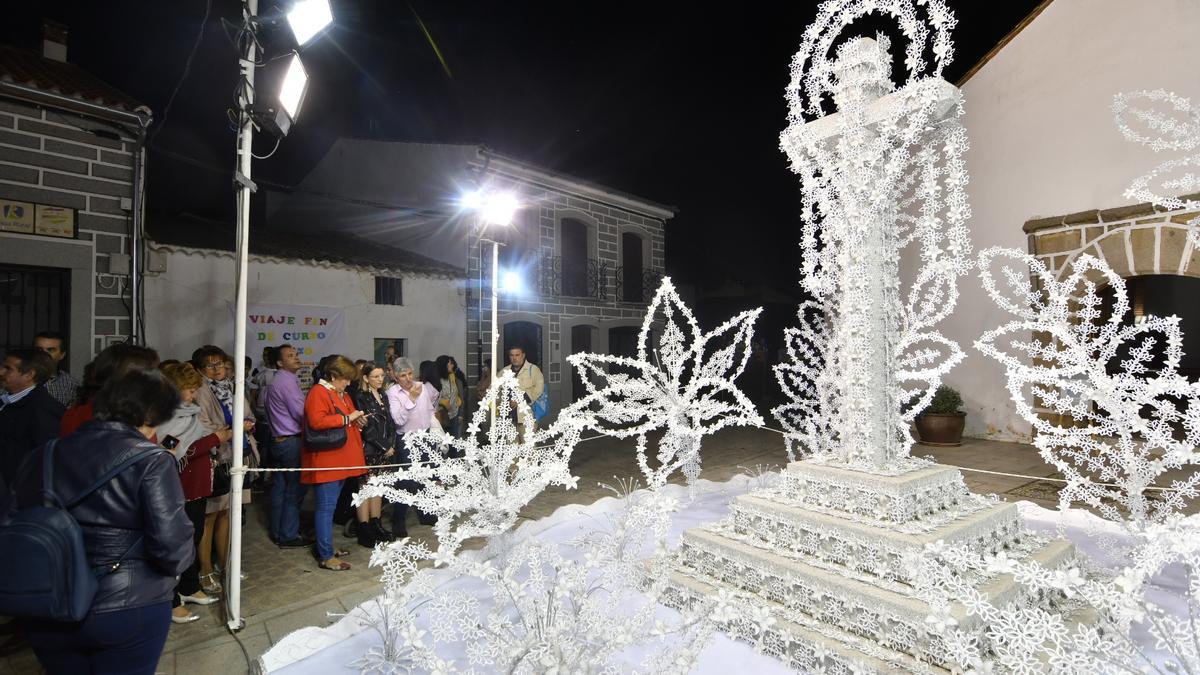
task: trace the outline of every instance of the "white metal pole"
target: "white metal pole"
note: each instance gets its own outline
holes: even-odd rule
[[[232,471],[229,497],[230,511],[230,544],[225,583],[228,626],[231,630],[240,630],[244,625],[240,611],[241,554],[242,534],[242,493],[244,480],[243,465],[243,421],[245,414],[245,366],[249,228],[250,214],[253,124],[246,109],[254,100],[254,84],[256,48],[254,39],[248,39],[246,50],[240,63],[244,83],[239,92],[240,120],[241,124],[237,141],[237,170],[241,175],[237,183],[237,230],[236,237],[237,281],[234,347],[235,388],[232,416]],[[249,22],[256,16],[258,0],[245,0],[244,21]]]
[[[492,272],[491,295],[491,346],[490,350],[491,358],[491,385],[495,386],[499,363],[497,354],[498,340],[498,251],[499,245],[497,241],[492,241]],[[490,420],[489,433],[495,429],[496,406],[500,403],[496,401],[490,408]]]

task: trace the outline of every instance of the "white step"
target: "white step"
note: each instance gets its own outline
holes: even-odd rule
[[[831,626],[897,651],[920,657],[930,652],[940,655],[938,637],[928,632],[928,605],[905,593],[882,587],[872,581],[852,578],[842,570],[826,569],[737,541],[703,529],[685,531],[679,551],[680,565],[675,572],[717,587],[724,587],[752,595],[792,622]],[[1056,567],[1074,558],[1073,546],[1064,540],[1051,540],[1035,550],[1029,557],[1048,567]],[[1006,574],[985,581],[979,587],[993,602],[1002,604],[1016,597],[1021,588]],[[972,620],[963,618],[960,610],[961,629],[972,629]]]
[[[911,584],[916,570],[914,562],[927,544],[941,540],[948,544],[966,544],[978,550],[994,551],[1013,546],[1022,536],[1016,505],[996,501],[924,532],[912,533],[882,529],[863,522],[778,502],[757,493],[739,496],[733,504],[731,518],[703,528],[760,548],[764,548],[792,557],[802,556],[890,581]]]
[[[934,516],[943,511],[953,510],[970,497],[959,470],[953,466],[929,464],[895,475],[868,473],[843,466],[801,461],[791,463],[783,473],[779,490],[791,501],[828,512],[843,512],[883,522],[906,523]]]
[[[737,618],[720,625],[721,630],[731,637],[754,646],[757,650],[776,658],[798,673],[820,672],[829,675],[870,675],[901,672],[934,675],[944,675],[948,671],[936,665],[920,661],[908,654],[881,647],[877,642],[865,639],[832,626],[806,621],[802,624],[779,616],[780,612],[772,611],[774,622],[765,631],[751,619],[756,598],[748,598],[738,602],[739,610]],[[707,597],[716,596],[720,587],[694,577],[673,572],[666,604],[681,608]]]

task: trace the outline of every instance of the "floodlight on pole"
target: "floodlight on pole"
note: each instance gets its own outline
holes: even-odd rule
[[[281,106],[292,122],[296,120],[306,92],[308,79],[307,73],[300,59],[299,54],[293,54],[289,62],[288,67],[279,91],[278,98]]]
[[[232,426],[229,499],[232,504],[240,504],[247,469],[243,452],[246,431],[242,422],[246,412],[246,327],[248,310],[249,242],[251,194],[258,188],[252,179],[253,140],[256,127],[268,130],[281,140],[297,116],[305,95],[307,75],[297,53],[293,53],[282,76],[277,80],[269,77],[269,71],[283,59],[270,59],[261,63],[259,27],[272,21],[260,21],[258,14],[259,0],[242,0],[242,30],[250,39],[240,40],[239,49],[240,80],[236,95],[238,129],[236,145],[237,167],[234,173],[236,200],[234,358],[235,379],[232,409]],[[241,615],[242,509],[233,507],[230,511],[230,546],[224,581],[227,628],[239,631],[245,624]],[[296,0],[287,16],[298,43],[302,45],[312,39],[332,21],[327,0]],[[257,69],[265,67],[263,75],[279,84],[276,98],[269,102],[257,100],[255,85]]]
[[[488,224],[507,226],[511,223],[519,206],[516,196],[509,192],[490,193],[483,204],[483,217]]]
[[[331,9],[328,0],[297,0],[286,14],[288,23],[299,46],[303,46],[330,24],[333,19]]]
[[[285,63],[279,60],[269,66],[264,74],[267,81],[263,86],[264,90],[274,90],[275,97],[253,102],[247,108],[253,121],[262,129],[278,139],[285,137],[294,123],[303,104],[307,88],[308,78],[307,73],[298,53],[293,52]]]

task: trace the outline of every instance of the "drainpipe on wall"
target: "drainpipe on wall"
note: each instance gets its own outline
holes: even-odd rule
[[[139,122],[133,155],[134,164],[132,196],[131,279],[131,308],[129,341],[135,345],[145,345],[145,337],[143,327],[144,318],[142,310],[143,296],[143,274],[144,258],[143,251],[146,153],[145,144],[148,129],[153,120],[151,110],[143,106],[137,109]]]

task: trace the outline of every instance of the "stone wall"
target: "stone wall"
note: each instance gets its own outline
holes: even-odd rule
[[[93,265],[86,273],[86,292],[73,287],[72,304],[86,300],[87,318],[77,323],[80,307],[72,307],[72,370],[78,371],[87,360],[106,345],[124,340],[131,332],[129,307],[129,274],[110,274],[110,257],[120,257],[122,265],[131,253],[130,243],[135,139],[127,129],[101,121],[0,97],[0,198],[76,209],[77,237],[75,241],[0,232],[0,263],[29,264],[15,259],[16,249],[47,248],[63,250],[63,258],[69,257],[82,243],[91,249]],[[58,255],[41,256],[40,266],[60,267]],[[89,352],[86,359],[77,356]]]

